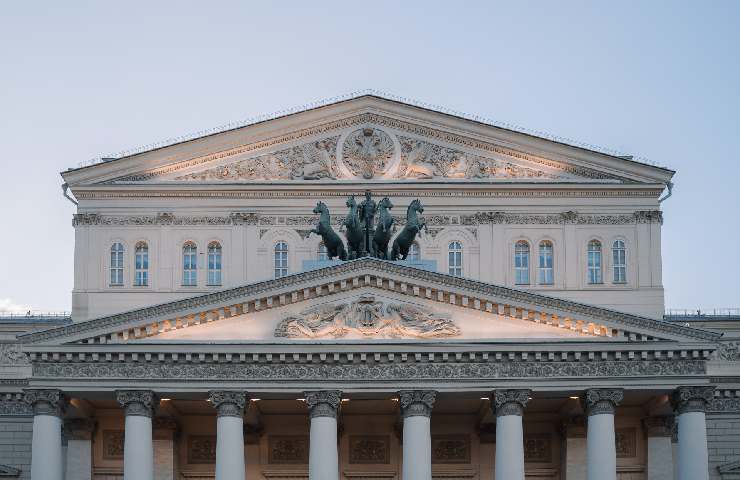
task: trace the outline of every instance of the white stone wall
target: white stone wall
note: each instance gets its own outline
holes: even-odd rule
[[[10,466],[21,470],[20,480],[30,480],[31,451],[32,431],[32,417],[12,417],[4,416],[0,418],[0,464]]]
[[[710,479],[720,480],[722,478],[718,472],[717,467],[725,464],[740,461],[740,413],[733,414],[711,414],[707,415],[707,435],[710,471]]]

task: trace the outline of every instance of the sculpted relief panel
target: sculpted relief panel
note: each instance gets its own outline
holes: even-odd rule
[[[203,170],[175,176],[174,180],[186,181],[221,182],[252,180],[392,179],[408,179],[412,180],[441,178],[460,179],[548,179],[567,178],[567,175],[529,167],[501,159],[478,155],[417,138],[394,134],[371,125],[367,125],[342,135],[333,136]]]
[[[460,330],[451,319],[419,307],[406,304],[387,304],[376,300],[370,296],[365,296],[354,302],[322,305],[305,310],[299,314],[285,318],[279,323],[274,333],[276,337],[299,338],[320,338],[324,337],[339,338],[350,336],[385,338],[440,338],[460,335]]]

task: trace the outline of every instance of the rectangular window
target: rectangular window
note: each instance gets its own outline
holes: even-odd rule
[[[148,286],[148,247],[144,246],[137,246],[135,254],[135,271],[134,286]]]
[[[546,244],[544,243],[540,245],[539,266],[539,283],[542,285],[552,285],[554,282],[553,255],[553,249],[552,244]]]
[[[186,246],[183,250],[183,286],[197,286],[197,251],[195,246]]]
[[[613,283],[626,283],[626,250],[622,241],[615,241],[613,249]]]
[[[588,284],[602,284],[602,263],[601,252],[600,247],[598,250],[594,249],[589,249],[588,256]]]

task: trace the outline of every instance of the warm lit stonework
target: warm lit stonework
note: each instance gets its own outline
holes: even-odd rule
[[[65,192],[79,203],[72,222],[76,237],[72,318],[4,318],[0,348],[0,477],[40,480],[433,480],[691,480],[740,478],[740,334],[730,321],[707,324],[703,318],[664,319],[660,205],[675,172],[629,159],[532,136],[377,96],[361,96],[63,173]]]

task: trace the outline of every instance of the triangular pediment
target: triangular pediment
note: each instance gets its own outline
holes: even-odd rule
[[[629,159],[520,132],[374,95],[363,95],[354,98],[127,156],[63,173],[65,180],[73,189],[79,185],[180,184],[204,184],[269,182],[384,181],[428,182],[433,181],[486,182],[587,182],[664,184],[670,179],[674,172]]]
[[[359,340],[371,341],[396,337],[429,340],[452,340],[456,337],[506,341],[514,338],[527,339],[572,340],[577,337],[589,341],[651,342],[655,341],[696,342],[714,342],[720,337],[716,333],[565,300],[414,268],[398,263],[368,258],[363,258],[289,276],[73,324],[67,326],[20,336],[20,342],[57,345],[71,343],[98,344],[118,344],[142,341],[173,340],[291,341],[290,335],[280,335],[279,324],[288,317],[297,317],[309,325],[324,314],[311,309],[332,306],[334,312],[368,297],[382,306],[378,322],[394,322],[399,335],[388,329],[381,335],[354,335]],[[444,318],[450,319],[461,335],[424,336],[425,328],[444,325]],[[362,323],[364,313],[351,315],[346,311],[331,318],[353,328]],[[177,332],[192,329],[201,334],[190,338]],[[242,332],[225,340],[230,327]],[[399,307],[412,309],[399,314]],[[342,338],[331,333],[329,338]]]

